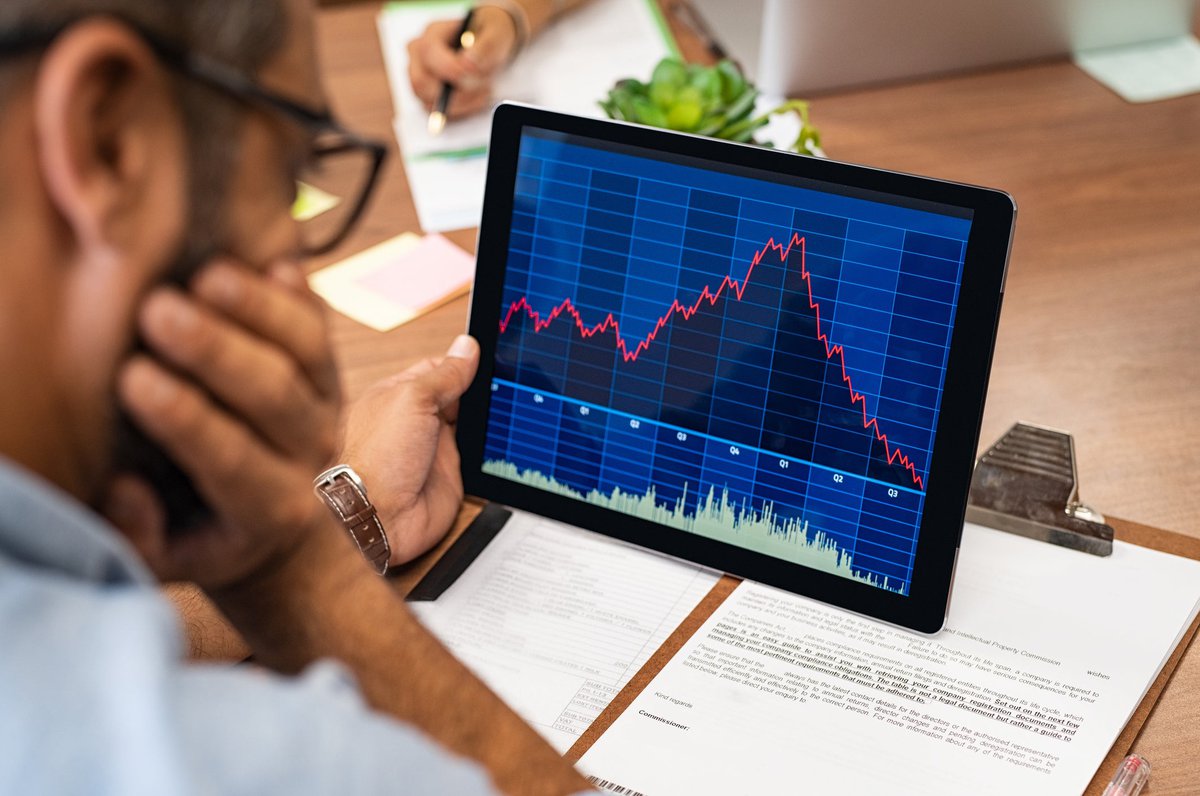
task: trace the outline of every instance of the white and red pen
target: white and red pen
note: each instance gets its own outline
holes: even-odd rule
[[[1148,780],[1150,775],[1150,763],[1143,757],[1137,754],[1130,754],[1123,762],[1102,796],[1137,796]]]

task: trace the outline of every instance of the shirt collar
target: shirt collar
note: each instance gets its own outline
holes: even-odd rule
[[[0,456],[0,555],[37,567],[60,572],[79,579],[106,584],[138,582],[149,584],[155,581],[129,543],[96,513],[56,486]]]

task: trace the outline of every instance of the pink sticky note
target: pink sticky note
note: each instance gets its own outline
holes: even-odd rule
[[[420,243],[404,252],[389,265],[360,278],[359,283],[383,297],[418,312],[427,309],[453,295],[458,295],[473,278],[475,262],[467,253],[439,234],[431,234],[424,237]]]
[[[333,307],[344,314],[377,330],[386,331],[415,318],[440,304],[465,292],[470,286],[474,272],[474,258],[442,236],[434,234],[423,237],[406,233],[320,271],[310,277],[310,285]]]

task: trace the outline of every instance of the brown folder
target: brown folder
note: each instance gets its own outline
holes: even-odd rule
[[[574,764],[624,711],[692,635],[729,595],[740,581],[725,575],[613,700],[566,754],[566,759]],[[1101,796],[1113,773],[1132,748],[1163,691],[1190,645],[1200,623],[1200,616],[1187,630],[1104,760],[1085,792],[1085,796]],[[1200,561],[1200,539],[1120,520],[1110,520],[1118,540]]]

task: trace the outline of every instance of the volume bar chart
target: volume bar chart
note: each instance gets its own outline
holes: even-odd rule
[[[807,524],[795,496],[805,492],[814,475],[812,464],[708,436],[559,397],[552,397],[509,382],[493,381],[493,404],[515,424],[507,430],[510,440],[522,440],[521,425],[532,422],[565,438],[577,437],[587,428],[603,431],[604,449],[582,453],[573,445],[561,454],[558,470],[585,469],[595,461],[597,469],[634,467],[649,454],[662,473],[678,470],[723,474],[716,479],[699,477],[693,482],[684,481],[680,492],[660,495],[652,482],[641,491],[635,479],[623,479],[604,492],[598,487],[586,492],[570,485],[571,479],[560,481],[535,468],[522,469],[500,458],[489,458],[483,470],[498,476],[721,541],[736,538],[741,547],[886,588],[899,587],[888,576],[856,571],[850,565],[850,555],[835,537]],[[914,513],[921,497],[915,491],[901,495],[897,489],[875,482],[860,484],[834,479],[834,470],[816,476],[827,483],[828,500],[838,502],[838,491],[894,511],[903,503]],[[750,500],[742,490],[731,491],[730,483],[740,485],[754,476],[760,500]],[[538,447],[541,441],[530,438],[530,447]]]
[[[906,593],[912,574],[970,219],[696,166],[527,133],[522,139],[485,444],[485,472],[532,487],[887,590]]]

